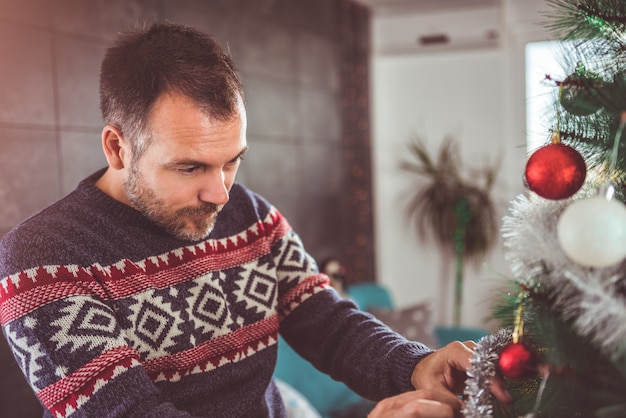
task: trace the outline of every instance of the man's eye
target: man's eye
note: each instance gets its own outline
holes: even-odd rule
[[[198,171],[199,167],[195,166],[190,167],[178,168],[178,172],[182,174],[192,174]]]
[[[239,157],[238,159],[231,161],[225,165],[228,167],[234,167],[238,165],[240,163],[241,159]]]

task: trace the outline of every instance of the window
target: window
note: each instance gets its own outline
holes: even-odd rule
[[[557,91],[555,85],[546,80],[546,74],[556,80],[563,80],[565,76],[558,60],[558,53],[561,43],[557,41],[537,42],[528,43],[525,48],[526,66],[526,117],[527,151],[531,152],[543,145],[549,140],[552,108]]]
[[[526,75],[526,117],[527,151],[531,152],[543,145],[549,140],[554,116],[553,108],[558,90],[555,81],[563,81],[568,75],[566,62],[577,55],[575,51],[576,46],[574,42],[555,41],[530,42],[525,47]],[[553,81],[547,80],[546,76],[550,77]]]

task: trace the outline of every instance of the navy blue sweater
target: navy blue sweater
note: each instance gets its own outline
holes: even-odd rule
[[[182,241],[164,232],[134,209],[107,196],[94,186],[103,170],[84,180],[73,193],[17,226],[0,243],[0,320],[7,340],[28,381],[50,417],[285,417],[285,409],[272,379],[277,353],[278,333],[316,367],[342,381],[363,396],[375,400],[411,389],[410,375],[418,360],[431,351],[424,346],[405,340],[329,288],[327,277],[318,273],[317,266],[283,216],[265,200],[239,184],[233,186],[228,203],[219,215],[214,229],[207,239],[197,242]]]

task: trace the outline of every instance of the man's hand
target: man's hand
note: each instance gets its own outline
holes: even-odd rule
[[[426,389],[419,390],[408,392],[395,396],[387,398],[379,402],[368,416],[368,418],[454,418],[456,414],[461,410],[462,403],[457,397],[450,393]]]
[[[467,341],[462,343],[457,341],[449,344],[422,359],[416,366],[411,377],[411,382],[416,389],[432,389],[436,391],[445,391],[457,395],[462,395],[465,384],[466,377],[466,371],[470,365],[470,360],[476,345],[474,341]],[[490,389],[493,395],[500,401],[504,403],[509,403],[513,400],[510,395],[506,390],[503,380],[496,376],[492,381]]]

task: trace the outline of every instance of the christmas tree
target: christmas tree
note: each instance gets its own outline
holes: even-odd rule
[[[562,63],[567,76],[561,81],[547,74],[546,78],[554,87],[554,109],[545,144],[530,155],[524,173],[519,173],[528,190],[512,203],[502,227],[505,251],[512,273],[509,290],[495,303],[493,314],[501,323],[501,331],[479,340],[468,375],[463,414],[467,417],[586,417],[626,417],[626,207],[623,202],[626,194],[626,134],[622,139],[626,118],[626,0],[547,0],[546,26],[569,47],[563,49]],[[489,384],[496,375],[503,378],[515,401],[512,405],[500,405],[489,392]]]

